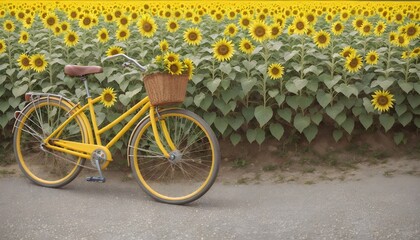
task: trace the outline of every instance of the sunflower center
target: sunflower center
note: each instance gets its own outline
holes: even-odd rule
[[[400,36],[398,37],[398,41],[400,44],[404,43],[405,40],[404,37]]]
[[[342,27],[340,24],[336,24],[335,26],[335,30],[338,31],[339,31],[343,28]]]
[[[4,46],[2,45],[4,44],[0,43],[0,50],[2,50]]]
[[[315,19],[313,15],[308,15],[307,18],[308,22],[311,22],[315,20],[313,19]]]
[[[150,32],[152,29],[153,28],[151,24],[147,22],[145,22],[142,27],[144,28],[142,29],[146,32]]]
[[[363,27],[363,31],[366,33],[370,32],[371,27],[369,25],[365,25],[367,26]]]
[[[106,16],[108,21],[112,21],[113,17],[111,14],[109,14]]]
[[[176,59],[172,56],[170,56],[166,59],[170,62],[176,61],[174,60]]]
[[[194,32],[190,32],[188,35],[188,39],[192,41],[196,41],[198,39],[198,35]]]
[[[401,14],[397,14],[396,17],[396,18],[398,21],[402,20],[402,15]]]
[[[266,33],[265,28],[261,26],[260,26],[256,27],[256,28],[254,32],[257,37],[263,37]]]
[[[25,17],[24,13],[19,13],[18,16],[21,20],[22,19]]]
[[[353,58],[350,63],[351,64],[349,64],[351,68],[356,68],[357,67],[359,62],[357,58]]]
[[[229,33],[232,34],[236,33],[235,32],[235,29],[232,27],[229,28]]]
[[[410,36],[414,36],[416,33],[416,28],[414,27],[409,27],[407,30],[407,35]]]
[[[299,30],[303,30],[305,26],[303,22],[297,22],[296,24],[296,28]]]
[[[394,35],[390,35],[390,41],[394,41],[395,40],[395,36]]]
[[[30,65],[30,60],[27,58],[23,58],[21,62],[24,67],[25,65],[25,67]]]
[[[122,25],[126,25],[128,22],[126,18],[122,18],[120,21],[120,22]]]
[[[271,35],[276,35],[280,32],[279,28],[275,27],[273,27],[271,33],[273,34]]]
[[[70,42],[74,42],[76,39],[74,35],[69,35],[68,40]]]
[[[104,101],[107,102],[112,102],[113,100],[113,95],[109,93],[106,93],[104,96]]]
[[[227,55],[229,52],[229,47],[223,44],[224,45],[220,45],[217,50],[217,52],[221,55]]]
[[[176,73],[177,73],[179,69],[177,65],[175,64],[171,64],[170,69],[171,72]]]
[[[249,43],[245,43],[244,46],[244,48],[248,50],[251,49],[251,45]]]
[[[30,17],[28,17],[25,22],[28,24],[31,24],[32,20]]]
[[[106,39],[107,36],[106,33],[101,33],[100,38],[102,39]]]
[[[6,27],[8,30],[12,29],[13,25],[12,27],[12,24],[8,23],[7,22]]]
[[[169,26],[171,29],[175,29],[177,26],[177,24],[173,22],[171,22]]]
[[[43,60],[39,58],[35,60],[35,66],[38,67],[42,67],[44,62],[43,61]]]
[[[216,18],[217,20],[221,20],[222,18],[222,16],[219,12],[217,15],[216,13]]]
[[[116,49],[115,49],[111,51],[111,55],[115,55],[119,53],[120,52]]]
[[[369,59],[372,61],[375,61],[376,60],[376,56],[375,55],[371,55]]]
[[[250,22],[249,21],[248,19],[244,19],[243,18],[242,23],[244,26],[248,26]]]
[[[192,13],[191,12],[187,12],[186,15],[187,18],[191,18],[192,17]]]
[[[343,13],[343,18],[345,18],[345,20],[348,16],[348,14],[347,13]]]
[[[165,51],[169,48],[168,47],[165,43],[164,45],[161,46],[163,47],[161,47],[163,51]]]
[[[389,101],[387,97],[385,96],[379,96],[377,100],[378,104],[382,106],[386,106],[387,105]]]
[[[76,18],[77,17],[77,13],[73,11],[73,13],[72,11],[70,15],[71,17],[72,18]]]
[[[116,11],[115,13],[115,17],[119,18],[122,14],[121,11]]]
[[[22,38],[25,42],[28,38],[27,35],[23,35]]]
[[[61,27],[63,31],[66,31],[68,29],[67,25],[62,25]]]
[[[325,43],[326,43],[327,39],[328,38],[324,35],[320,35],[318,38],[318,42],[322,44]]]
[[[121,31],[119,35],[121,36],[119,37],[124,37],[128,34],[124,31]]]
[[[382,25],[378,25],[377,29],[378,31],[382,31],[383,27]]]
[[[273,67],[271,71],[273,75],[275,75],[279,74],[280,70],[276,67],[274,67],[274,69]]]
[[[56,22],[54,18],[52,17],[51,17],[47,19],[47,23],[50,27],[51,26],[55,25]]]
[[[362,26],[363,22],[363,20],[359,20],[356,22],[356,26],[360,28]]]
[[[87,26],[91,24],[91,19],[87,17],[88,18],[84,18],[83,20],[83,24]]]
[[[171,13],[170,12],[166,12],[165,15],[165,17],[169,18],[171,15]]]

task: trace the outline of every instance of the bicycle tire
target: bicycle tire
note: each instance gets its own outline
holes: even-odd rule
[[[43,148],[43,140],[64,121],[68,118],[67,113],[71,111],[74,105],[69,103],[62,99],[50,97],[37,99],[29,103],[20,114],[16,121],[14,135],[14,151],[17,163],[26,177],[36,184],[41,186],[55,188],[63,187],[75,179],[82,169],[85,159],[67,154]],[[76,116],[63,130],[59,137],[61,139],[77,141],[84,143],[88,142],[88,136],[82,116]]]
[[[133,174],[141,187],[146,193],[156,200],[160,202],[172,204],[185,204],[196,200],[202,196],[208,191],[215,181],[218,173],[220,162],[220,149],[218,141],[214,133],[208,124],[201,118],[197,115],[187,110],[181,109],[173,109],[160,112],[156,119],[161,119],[165,121],[172,140],[179,151],[182,155],[180,160],[172,161],[164,157],[160,151],[155,141],[151,124],[151,119],[149,118],[139,124],[133,132],[129,145],[128,154]],[[162,131],[159,131],[162,143],[166,143]],[[156,126],[160,126],[159,121]]]

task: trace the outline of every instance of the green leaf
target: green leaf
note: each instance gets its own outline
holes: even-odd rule
[[[270,90],[268,91],[268,95],[272,98],[274,98],[279,94],[279,90],[277,89],[273,89],[275,90]]]
[[[413,114],[411,112],[407,112],[403,114],[398,118],[398,119],[401,124],[405,127],[407,125],[411,122],[413,118]]]
[[[292,58],[297,54],[300,52],[296,50],[292,50],[294,51],[288,52],[284,55],[284,59],[286,62]]]
[[[241,135],[237,133],[232,133],[230,136],[231,143],[235,146],[241,141]]]
[[[336,142],[338,142],[343,136],[343,131],[339,129],[335,129],[333,132],[333,137]]]
[[[214,124],[217,130],[222,134],[224,133],[228,126],[228,124],[225,118],[223,118],[217,117],[214,122]]]
[[[257,83],[257,79],[255,78],[245,78],[247,79],[242,79],[241,82],[242,89],[245,95],[247,95],[255,85]]]
[[[245,118],[245,119],[247,123],[254,118],[255,114],[254,116],[255,108],[251,106],[252,107],[246,107],[242,108],[242,113]]]
[[[0,114],[0,124],[3,129],[4,129],[8,122],[9,121],[7,116],[6,114],[2,114],[1,116]]]
[[[125,106],[127,106],[130,102],[132,99],[132,97],[128,96],[125,94],[120,94],[119,97],[120,102]]]
[[[351,118],[347,118],[341,125],[348,134],[351,134],[354,129],[354,124],[355,126],[354,120]]]
[[[203,110],[207,111],[209,107],[210,107],[213,102],[213,97],[210,95],[208,95],[201,101],[200,106]]]
[[[246,135],[247,139],[249,142],[250,143],[254,142],[256,138],[257,133],[255,129],[248,129]]]
[[[367,112],[368,113],[374,112],[374,109],[372,105],[371,100],[369,100],[369,99],[365,97],[364,99],[363,97],[363,105],[365,108],[365,109]]]
[[[409,95],[408,94],[407,99],[409,103],[413,109],[417,108],[420,104],[420,97],[417,95]]]
[[[231,68],[230,64],[223,62],[220,66],[219,68],[223,73],[228,74],[232,71],[232,66]]]
[[[5,75],[3,75],[1,76],[0,74],[0,84],[3,84],[6,80],[7,79]]]
[[[317,125],[319,125],[323,118],[323,114],[319,112],[318,112],[314,114],[313,114],[310,116],[312,121],[313,122]]]
[[[301,95],[303,96],[298,96],[297,98],[297,102],[300,108],[303,110],[310,106],[314,100],[315,99],[311,96],[305,96]]]
[[[287,81],[285,85],[286,89],[290,92],[296,94],[298,94],[299,89],[298,89],[293,81]]]
[[[408,108],[406,104],[397,104],[399,105],[395,105],[395,110],[398,115],[399,116],[400,116],[406,112]]]
[[[263,129],[259,128],[257,128],[256,131],[256,138],[255,138],[258,144],[260,145],[264,142],[265,138],[265,131]]]
[[[12,69],[8,69],[7,68],[6,73],[8,76],[12,76],[15,71],[15,70],[13,67]]]
[[[384,128],[386,132],[394,125],[395,121],[394,117],[388,114],[382,114],[379,116],[379,120],[381,124]]]
[[[373,116],[370,114],[365,113],[361,113],[359,116],[359,120],[366,130],[373,124]]]
[[[338,115],[339,114],[343,111],[344,107],[344,105],[342,103],[338,102],[339,103],[335,103],[333,106],[329,106],[326,108],[326,112],[332,119],[336,119],[336,118]]]
[[[337,92],[341,93],[347,97],[348,98],[352,95],[356,96],[356,97],[358,96],[358,92],[357,88],[353,85],[348,85],[344,83],[343,83],[339,85],[334,87],[334,90]]]
[[[214,122],[216,118],[217,114],[214,112],[204,112],[203,117],[206,122],[210,125],[212,125]]]
[[[4,113],[9,107],[10,106],[8,102],[6,101],[4,101],[0,99],[0,111]]]
[[[12,108],[16,108],[21,102],[20,98],[9,97],[11,98],[8,99],[8,102]]]
[[[304,79],[301,79],[297,78],[293,80],[293,84],[294,83],[297,90],[301,90],[308,84],[308,80]]]
[[[275,99],[279,106],[283,103],[286,97],[284,94],[280,94],[276,96]]]
[[[257,61],[253,60],[251,61],[246,60],[242,61],[242,62],[245,68],[249,71],[250,71],[255,68],[256,64],[257,66]]]
[[[413,84],[414,90],[418,93],[420,94],[420,83],[417,82]],[[1,85],[1,81],[0,79],[0,83]]]
[[[402,144],[401,143],[404,139],[404,133],[402,132],[398,132],[394,134],[393,138],[396,145]]]
[[[272,135],[278,140],[280,140],[284,133],[284,129],[282,125],[278,123],[274,123],[270,124],[269,128]]]
[[[240,115],[236,116],[238,117],[233,118],[229,118],[228,120],[229,124],[232,128],[232,129],[236,131],[237,130],[242,126],[245,121],[245,119]]]
[[[194,104],[198,107],[200,107],[200,103],[205,99],[205,94],[202,92],[194,96]]]
[[[339,75],[337,75],[332,78],[331,75],[325,74],[320,74],[322,75],[318,78],[329,88],[327,89],[331,89],[343,78]]]
[[[309,126],[311,121],[309,116],[305,116],[299,113],[295,115],[294,122],[294,126],[300,133],[304,132],[302,131]]]
[[[13,95],[16,97],[23,96],[21,95],[25,94],[28,89],[28,85],[20,85],[22,86],[14,87],[12,90]]]
[[[291,122],[292,116],[292,112],[290,108],[286,108],[282,109],[278,109],[277,113],[278,113],[279,116],[289,123]]]
[[[316,137],[316,136],[318,132],[318,127],[315,125],[310,125],[310,126],[304,129],[303,132],[305,136],[309,143],[310,142]]]
[[[297,110],[298,106],[299,106],[298,101],[298,97],[300,96],[296,95],[291,95],[293,96],[287,96],[286,98],[286,102],[292,109]]]
[[[398,84],[403,91],[407,93],[408,93],[413,90],[414,86],[413,83],[409,82],[405,82],[404,80],[400,80],[399,79]]]
[[[415,124],[417,128],[420,128],[420,117],[416,117],[414,120],[414,124]]]
[[[214,105],[226,116],[229,112],[234,111],[234,110],[236,107],[236,102],[234,101],[232,101],[227,104],[222,100],[220,99],[215,99],[214,101]]]
[[[261,127],[262,127],[271,119],[273,115],[273,110],[269,107],[259,106],[255,108],[255,117],[259,123]]]
[[[346,119],[347,119],[346,112],[342,112],[336,116],[335,120],[339,125],[343,124]]]
[[[214,93],[217,89],[221,82],[221,79],[219,78],[215,78],[217,79],[211,80],[206,84],[207,88],[212,92],[210,93]]]
[[[329,104],[330,104],[333,99],[333,98],[332,94],[328,93],[326,93],[322,90],[319,90],[317,93],[317,94],[316,98],[319,104],[324,108]]]

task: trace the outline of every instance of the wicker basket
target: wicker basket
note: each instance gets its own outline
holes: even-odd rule
[[[185,99],[186,91],[188,80],[188,75],[172,75],[165,73],[153,73],[155,74],[148,75],[144,77],[144,84],[151,103],[154,106],[158,106],[174,104],[182,103]]]

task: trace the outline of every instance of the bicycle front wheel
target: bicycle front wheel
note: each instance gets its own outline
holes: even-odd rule
[[[33,101],[23,110],[17,119],[14,135],[14,149],[17,162],[21,170],[30,180],[39,185],[47,187],[61,187],[72,181],[80,172],[85,159],[68,154],[48,149],[44,146],[43,141],[47,137],[60,125],[68,118],[68,114],[72,109],[72,105],[62,99],[52,98],[42,98]],[[56,138],[73,141],[82,142],[87,142],[88,136],[84,126],[83,120],[80,116],[76,116],[74,120],[67,124]]]
[[[158,201],[173,204],[183,204],[191,202],[199,198],[207,192],[213,184],[217,176],[220,163],[220,149],[216,136],[207,123],[197,115],[189,111],[181,109],[162,111],[156,119],[160,138],[166,149],[171,151],[175,157],[174,159],[169,159],[163,156],[156,142],[152,127],[150,117],[138,127],[137,127],[130,142],[128,152],[133,173],[136,179],[145,192]],[[173,142],[177,150],[170,150],[169,143],[166,142],[160,121],[164,121],[172,142]]]

